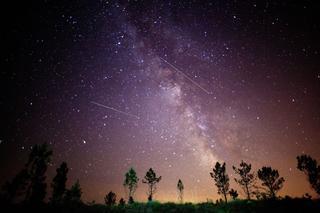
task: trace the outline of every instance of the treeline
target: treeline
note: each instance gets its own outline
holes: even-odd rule
[[[47,188],[46,173],[49,163],[51,163],[52,151],[47,144],[33,146],[27,162],[24,167],[11,181],[7,181],[3,186],[1,191],[0,198],[1,202],[6,204],[23,203],[23,204],[36,205],[43,204],[47,193]],[[49,198],[49,202],[54,205],[63,204],[73,204],[81,202],[82,191],[78,180],[72,185],[70,189],[67,189],[66,186],[68,167],[66,162],[62,162],[59,168],[56,169],[56,174],[51,183],[52,193],[51,197]]]
[[[33,146],[27,162],[22,170],[10,181],[8,181],[3,185],[0,196],[0,202],[7,204],[17,204],[40,205],[45,203],[45,199],[47,192],[46,172],[53,153],[47,144]],[[244,192],[246,200],[274,200],[278,199],[277,193],[282,189],[285,179],[279,175],[278,170],[265,166],[261,168],[256,172],[252,171],[252,167],[250,163],[242,161],[238,167],[232,166],[233,170],[236,175],[235,181]],[[82,191],[78,180],[68,189],[66,188],[67,176],[69,170],[66,162],[62,162],[60,166],[56,169],[56,173],[50,185],[52,189],[52,193],[49,199],[49,204],[56,206],[74,205],[83,204],[81,199]],[[217,162],[210,173],[218,193],[223,197],[215,203],[227,203],[229,196],[234,200],[238,198],[238,192],[234,189],[230,188],[230,178],[226,171],[226,163]],[[297,168],[305,174],[310,185],[315,192],[320,196],[320,167],[315,159],[307,155],[301,155],[297,157]],[[123,185],[126,191],[128,201],[126,202],[124,198],[120,198],[118,202],[119,206],[123,206],[127,203],[134,204],[134,195],[139,183],[139,179],[135,170],[131,168],[125,173]],[[148,201],[152,201],[155,193],[157,192],[157,184],[161,181],[162,177],[157,175],[151,167],[146,173],[141,182],[148,185],[147,197]],[[117,202],[117,197],[115,193],[111,191],[104,198],[106,206],[114,206]],[[181,179],[179,179],[176,186],[178,194],[178,201],[183,204],[184,185]],[[306,193],[305,198],[311,199],[310,195]]]

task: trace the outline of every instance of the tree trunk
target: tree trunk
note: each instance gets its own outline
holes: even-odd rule
[[[251,200],[250,193],[248,188],[248,184],[244,185],[246,186],[247,198],[249,200]]]
[[[151,185],[150,188],[150,193],[148,199],[148,201],[152,201],[153,197],[152,199],[153,193],[153,185]]]

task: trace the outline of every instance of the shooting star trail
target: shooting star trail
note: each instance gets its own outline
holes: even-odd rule
[[[200,89],[206,93],[210,95],[213,93],[211,92],[210,92],[204,88],[196,82],[183,72],[177,68],[177,67],[170,63],[166,60],[160,57],[159,57],[160,59],[170,66],[175,70],[180,73],[191,82]]]
[[[112,110],[125,115],[136,118],[136,119],[140,119],[140,117],[133,114],[128,113],[117,109],[112,107],[107,106],[93,101],[89,102],[98,106]]]

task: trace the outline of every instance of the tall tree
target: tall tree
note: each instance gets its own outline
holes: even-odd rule
[[[143,180],[142,179],[142,183],[148,184],[149,187],[148,192],[148,200],[152,202],[153,196],[156,192],[156,184],[161,181],[161,176],[157,177],[155,172],[154,172],[152,168],[150,168],[147,172]]]
[[[279,176],[279,174],[278,170],[273,169],[270,167],[262,167],[262,168],[258,170],[258,178],[262,181],[262,185],[266,187],[268,197],[273,199],[277,197],[276,196],[277,192],[283,187],[284,180],[285,182],[284,178]]]
[[[236,183],[237,183],[241,186],[244,191],[246,195],[248,200],[251,200],[251,194],[255,184],[256,178],[255,174],[252,172],[251,174],[251,164],[247,164],[246,162],[242,161],[241,161],[239,169],[234,166],[233,167],[234,172],[240,176],[240,178],[236,178],[234,179]]]
[[[104,200],[105,198],[105,203],[107,206],[111,206],[116,204],[116,194],[114,192],[110,191],[105,197]]]
[[[227,194],[229,190],[229,178],[227,174],[226,173],[226,166],[225,161],[222,165],[218,162],[216,162],[215,167],[214,169],[213,167],[213,172],[211,173],[210,174],[212,178],[213,178],[218,189],[218,194],[222,194],[224,197],[226,204],[227,202]]]
[[[26,167],[30,176],[30,184],[27,190],[26,201],[34,204],[41,203],[45,197],[46,193],[46,178],[45,174],[49,163],[51,162],[52,150],[50,149],[49,148],[47,144],[44,144],[40,145],[36,145],[32,148]]]
[[[67,189],[64,199],[64,201],[68,203],[81,203],[82,190],[78,179],[72,186],[68,191]]]
[[[137,188],[137,186],[139,179],[137,176],[136,171],[132,168],[130,168],[128,172],[125,175],[125,179],[123,184],[126,189],[127,189],[128,193],[128,197],[129,203],[133,203],[134,199],[133,200],[133,196]]]
[[[184,186],[181,180],[182,179],[179,179],[177,185],[178,194],[178,198],[181,204],[183,201],[183,196]]]
[[[297,166],[298,169],[306,174],[308,178],[308,180],[311,186],[319,196],[320,194],[320,167],[315,159],[308,155],[300,155],[302,156],[297,156],[298,165]]]
[[[56,175],[53,179],[53,181],[51,185],[52,189],[52,195],[51,202],[54,203],[61,203],[61,202],[66,191],[66,185],[68,169],[67,164],[68,163],[64,162],[60,165],[60,167],[56,169]]]

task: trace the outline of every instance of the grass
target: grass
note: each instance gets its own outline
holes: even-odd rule
[[[199,203],[196,204],[190,203],[179,204],[170,202],[166,203],[160,203],[156,201],[144,203],[137,202],[130,205],[120,205],[108,206],[100,204],[96,204],[90,205],[82,204],[54,207],[48,204],[44,204],[41,206],[34,207],[21,205],[10,206],[10,212],[60,212],[65,213],[69,212],[86,213],[134,213],[181,213],[179,212],[188,213],[223,213],[234,212],[238,213],[253,212],[273,212],[271,213],[280,212],[301,212],[305,213],[310,212],[320,212],[320,200],[302,199],[298,198],[296,199],[266,200],[253,200],[255,201],[239,200],[232,201],[225,204],[216,204],[211,202]]]

